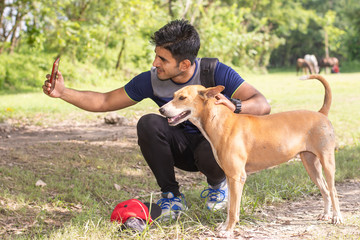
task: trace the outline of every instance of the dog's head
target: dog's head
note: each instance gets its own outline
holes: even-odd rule
[[[173,100],[162,106],[159,110],[161,114],[167,117],[169,125],[174,126],[192,118],[196,118],[202,110],[205,102],[209,99],[214,98],[218,94],[224,90],[224,86],[218,86],[209,88],[199,85],[190,85],[192,86],[187,86],[175,92]]]

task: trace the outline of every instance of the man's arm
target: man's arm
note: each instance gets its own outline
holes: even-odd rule
[[[91,91],[82,91],[66,88],[64,84],[64,80],[60,72],[58,72],[58,78],[54,89],[49,95],[48,92],[51,86],[49,80],[45,81],[43,88],[43,92],[51,97],[60,98],[67,102],[76,106],[82,109],[93,112],[101,112],[112,111],[122,109],[130,106],[135,104],[136,102],[130,99],[127,95],[123,87],[106,93],[95,92]]]
[[[271,110],[271,108],[268,102],[262,93],[261,93],[251,85],[246,82],[244,82],[237,90],[233,95],[233,98],[239,99],[243,102],[242,103],[241,113],[245,114],[262,115],[269,114]]]
[[[242,104],[240,113],[245,114],[261,115],[270,114],[271,108],[265,97],[256,89],[251,85],[246,82],[244,82],[237,90],[233,95],[233,98],[240,99]],[[223,104],[229,108],[233,111],[235,110],[235,105],[224,96],[222,94],[218,94],[216,104]]]

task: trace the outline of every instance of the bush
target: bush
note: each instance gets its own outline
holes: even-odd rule
[[[360,70],[360,62],[359,60],[356,60],[352,61],[340,62],[340,73],[343,72],[351,73],[352,72],[359,72]]]
[[[43,76],[46,66],[46,60],[40,56],[29,55],[15,54],[8,55],[4,54],[0,56],[0,90],[26,90],[36,88],[42,85],[43,80],[44,79],[40,77]]]
[[[34,90],[38,91],[44,83],[47,74],[51,73],[52,64],[57,54],[53,53],[15,53],[10,55],[6,54],[0,55],[0,90],[11,91],[30,91]],[[74,59],[71,59],[64,55],[61,59],[59,69],[62,73],[66,82],[66,86],[71,87],[78,87],[82,85],[105,86],[116,83],[119,87],[123,84],[121,81],[123,77],[122,71],[116,71],[113,69],[101,69],[91,62],[81,63]]]

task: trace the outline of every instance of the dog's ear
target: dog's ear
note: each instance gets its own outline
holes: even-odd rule
[[[204,98],[212,98],[216,96],[218,94],[222,92],[225,88],[224,86],[220,85],[219,85],[215,87],[206,88],[205,90],[201,90],[199,91],[199,95]]]

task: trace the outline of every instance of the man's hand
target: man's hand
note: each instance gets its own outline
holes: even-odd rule
[[[234,112],[236,107],[235,106],[230,100],[223,95],[223,94],[220,93],[215,96],[215,98],[218,100],[214,103],[216,104],[219,105],[217,104],[222,104],[229,108],[232,112]]]
[[[42,87],[45,94],[51,97],[57,98],[61,97],[63,93],[65,88],[64,84],[64,80],[62,75],[58,70],[57,74],[55,82],[56,80],[56,83],[55,88],[49,93],[51,86],[50,79],[51,75],[49,74],[46,75],[47,80],[45,81],[43,86]]]

